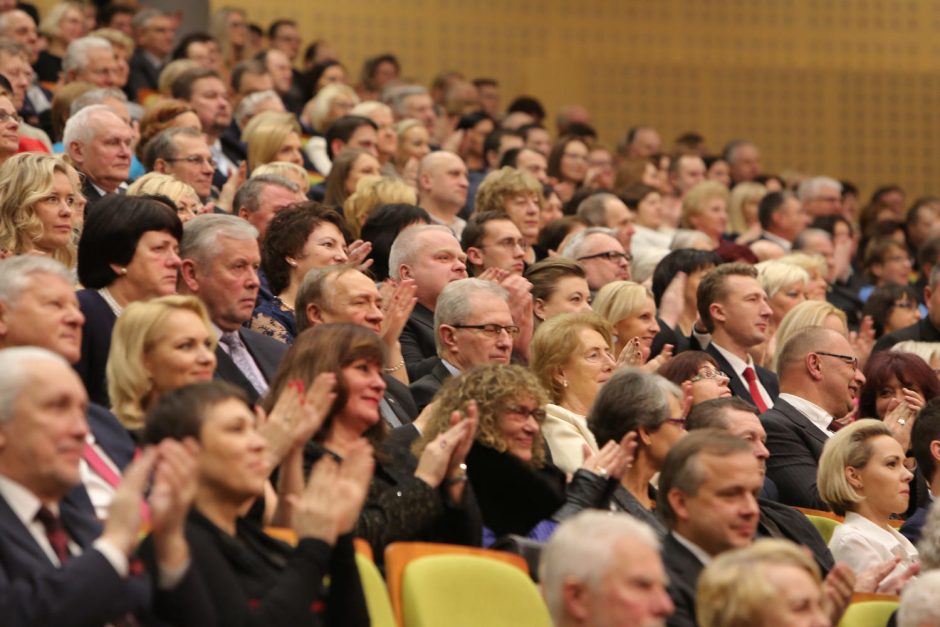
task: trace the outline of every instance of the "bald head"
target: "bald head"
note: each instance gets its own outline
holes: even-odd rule
[[[444,151],[437,151],[425,155],[420,162],[417,179],[420,197],[420,206],[439,219],[446,219],[454,217],[466,203],[468,188],[467,168],[462,159],[455,154]]]
[[[804,366],[806,355],[830,344],[833,339],[839,338],[844,339],[842,335],[835,331],[823,327],[815,326],[806,328],[790,338],[781,348],[777,358],[777,372],[781,377],[793,370]]]

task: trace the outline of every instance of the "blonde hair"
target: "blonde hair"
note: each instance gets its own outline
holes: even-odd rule
[[[248,168],[251,172],[254,167],[274,161],[284,143],[292,133],[301,136],[301,128],[295,116],[288,112],[265,111],[252,117],[242,132],[242,140],[247,146],[247,154]]]
[[[544,322],[537,328],[530,345],[530,368],[536,376],[544,389],[548,391],[551,402],[558,404],[563,397],[565,387],[554,377],[582,347],[580,336],[580,331],[587,329],[595,331],[603,337],[610,348],[612,337],[612,328],[610,323],[599,314],[591,312],[582,313],[566,313],[555,316]]]
[[[845,469],[849,467],[860,469],[866,466],[871,459],[874,450],[869,441],[878,436],[893,437],[890,430],[882,421],[874,419],[862,419],[841,429],[827,441],[820,458],[817,476],[817,484],[819,496],[836,514],[844,516],[848,511],[852,511],[856,505],[864,501],[864,497],[853,488],[846,476]]]
[[[247,27],[247,15],[243,9],[231,7],[223,7],[218,10],[210,17],[209,26],[209,33],[218,43],[222,57],[223,64],[230,67],[245,57],[246,50],[248,46],[246,44],[245,49],[236,50],[229,37],[229,16],[236,13],[242,15],[246,20],[246,29]]]
[[[544,209],[545,202],[542,185],[533,176],[526,172],[512,167],[507,166],[490,173],[484,178],[478,189],[475,201],[475,212],[480,213],[487,211],[497,211],[506,212],[505,203],[510,196],[522,193],[530,193],[536,196],[540,209]]]
[[[727,201],[729,197],[728,189],[722,184],[716,181],[703,181],[692,187],[686,194],[682,201],[681,226],[684,228],[694,229],[695,228],[690,222],[690,218],[701,213],[705,204],[713,198],[720,198]]]
[[[646,300],[653,297],[651,291],[643,285],[630,281],[614,281],[605,285],[598,291],[592,304],[594,311],[604,317],[610,324],[615,326],[621,321],[637,314],[640,309],[646,304]],[[631,338],[621,338],[625,341]]]
[[[703,571],[698,581],[695,607],[698,623],[704,627],[750,627],[768,624],[765,613],[767,607],[779,601],[781,591],[768,575],[768,569],[777,566],[789,565],[804,570],[810,575],[819,590],[822,584],[819,568],[805,550],[788,540],[766,538],[755,541],[751,546],[725,552],[716,557]]]
[[[343,84],[335,83],[327,85],[320,89],[309,105],[309,119],[310,125],[315,131],[325,134],[327,125],[326,119],[332,107],[333,101],[337,96],[344,95],[350,97],[355,107],[361,101],[355,91],[350,86]]]
[[[306,190],[310,185],[310,181],[308,173],[303,167],[293,163],[281,161],[272,161],[268,163],[262,164],[251,170],[251,174],[249,178],[271,174],[284,177],[298,185],[302,190]]]
[[[77,2],[62,2],[53,6],[46,15],[40,22],[38,28],[39,33],[49,39],[61,39],[61,33],[59,23],[64,17],[66,12],[71,9],[79,12],[84,21],[84,10],[82,4]]]
[[[824,326],[825,321],[830,315],[835,316],[841,321],[844,329],[843,334],[848,334],[846,313],[826,301],[807,300],[793,307],[782,319],[774,335],[774,342],[779,352],[791,338],[807,327]],[[776,360],[773,365],[774,371],[779,372]]]
[[[398,168],[404,167],[407,161],[404,157],[404,146],[407,134],[411,129],[418,127],[425,128],[422,122],[413,118],[407,118],[400,121],[395,124],[395,129],[397,141],[396,146],[396,153],[394,159],[395,163]]]
[[[181,181],[170,175],[155,172],[151,172],[136,180],[126,191],[126,195],[130,196],[151,195],[155,194],[166,196],[175,203],[187,198],[197,205],[201,205],[200,199],[194,189],[188,184]]]
[[[53,190],[55,173],[62,173],[68,178],[75,196],[80,197],[82,192],[74,184],[80,179],[74,168],[59,157],[37,152],[15,154],[0,166],[0,246],[16,255],[28,253],[34,249],[36,242],[43,236],[43,224],[33,207]],[[76,256],[75,242],[55,251],[51,257],[69,267],[74,267]]]
[[[767,260],[759,263],[755,266],[758,271],[758,279],[767,295],[770,299],[783,288],[797,282],[801,282],[805,286],[810,278],[808,272],[798,265],[781,260]]]
[[[144,426],[144,415],[147,407],[153,400],[153,384],[144,366],[144,356],[152,349],[167,318],[176,311],[191,311],[201,318],[208,333],[214,351],[217,339],[205,307],[199,299],[193,296],[169,295],[146,301],[137,301],[128,305],[115,324],[106,369],[106,376],[113,413],[128,430],[139,429]]]
[[[135,44],[132,38],[121,31],[113,28],[100,28],[89,33],[88,36],[93,36],[102,38],[111,43],[113,48],[119,48],[126,51],[129,58],[135,50]]]
[[[347,198],[343,206],[343,213],[351,234],[355,238],[359,238],[362,226],[374,209],[387,204],[406,204],[415,205],[417,201],[417,195],[414,189],[400,179],[380,176],[365,176],[358,181],[355,192]]]
[[[766,186],[753,182],[744,182],[738,184],[732,189],[728,198],[728,228],[730,232],[741,234],[748,230],[751,225],[746,223],[746,218],[744,214],[744,205],[755,200],[759,202],[767,192]],[[758,223],[758,218],[755,212],[754,221]]]
[[[814,273],[820,276],[825,277],[828,271],[828,267],[825,258],[819,255],[802,252],[794,252],[781,257],[776,261],[779,261],[796,265],[804,269],[811,278]]]
[[[891,351],[907,353],[915,355],[921,358],[929,365],[932,360],[940,354],[940,342],[928,342],[922,341],[906,340],[896,344],[890,349]]]

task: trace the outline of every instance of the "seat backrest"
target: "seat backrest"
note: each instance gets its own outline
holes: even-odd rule
[[[358,552],[355,557],[363,588],[372,627],[398,627],[392,608],[385,583],[378,569],[372,560]]]
[[[827,517],[823,517],[806,514],[807,517],[821,535],[826,544],[828,544],[836,528],[842,523]]]
[[[876,601],[870,601],[854,602],[850,604],[839,624],[838,627],[884,627],[888,622],[892,614],[898,609],[899,605],[897,601],[880,600]]]
[[[507,563],[475,555],[456,554],[428,556],[411,561],[405,569],[402,578],[402,590],[404,627],[437,627],[444,625],[451,627],[550,627],[552,623],[547,609],[536,586],[524,571]]]
[[[405,567],[412,561],[419,558],[434,555],[448,555],[459,554],[474,555],[506,563],[521,570],[528,576],[528,566],[524,558],[516,554],[505,552],[466,546],[438,543],[416,542],[396,542],[387,546],[385,552],[385,572],[389,595],[391,599],[396,619],[402,625],[402,577]]]

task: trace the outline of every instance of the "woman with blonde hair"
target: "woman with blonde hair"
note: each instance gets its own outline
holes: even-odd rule
[[[655,302],[651,291],[643,285],[629,281],[614,281],[604,286],[598,291],[592,304],[594,311],[602,316],[611,324],[614,331],[612,345],[615,358],[619,359],[625,347],[630,346],[629,350],[637,353],[635,360],[630,354],[623,357],[638,365],[644,364],[649,357],[653,340],[660,330],[657,320],[657,312]],[[671,350],[661,353],[671,355]]]
[[[758,279],[768,298],[768,303],[772,310],[771,324],[773,328],[770,331],[771,335],[787,313],[798,304],[807,300],[806,291],[809,275],[804,269],[797,265],[780,260],[771,260],[762,262],[756,265],[758,272]]]
[[[183,224],[203,212],[203,206],[193,188],[189,185],[172,176],[155,172],[151,172],[136,180],[126,191],[126,196],[141,196],[162,195],[173,201],[177,209],[177,214]]]
[[[840,616],[829,617],[826,613],[826,599],[819,568],[805,549],[787,540],[766,538],[755,541],[751,546],[722,553],[707,565],[699,578],[696,599],[696,620],[701,627],[755,627],[779,625],[799,625],[805,627],[830,627]]]
[[[420,160],[430,152],[430,136],[422,121],[410,118],[398,122],[395,127],[397,138],[397,147],[394,159],[394,166],[404,180],[411,186],[416,188],[417,170]]]
[[[759,238],[761,234],[761,227],[758,217],[758,209],[760,201],[767,193],[766,187],[758,183],[750,182],[744,182],[735,186],[731,191],[728,201],[727,211],[728,215],[728,230],[729,234],[736,237],[735,242],[741,244],[747,244]]]
[[[702,232],[710,238],[716,249],[721,243],[722,237],[727,231],[728,223],[727,202],[730,194],[725,186],[713,181],[704,181],[691,188],[684,197],[682,203],[681,224],[683,228],[692,229]]]
[[[366,221],[373,210],[383,205],[396,204],[406,204],[413,205],[417,204],[417,195],[414,189],[399,179],[377,176],[367,176],[360,179],[356,187],[356,191],[346,199],[343,205],[343,213],[352,237],[359,238],[362,226]]]
[[[240,8],[224,7],[216,11],[211,17],[209,27],[209,34],[217,41],[222,53],[222,60],[225,70],[229,71],[240,61],[246,57],[248,46],[248,25],[245,12]]]
[[[329,175],[332,166],[325,137],[328,128],[334,121],[343,116],[350,114],[352,110],[360,101],[354,90],[346,84],[330,84],[321,89],[304,107],[300,120],[305,126],[313,131],[313,136],[308,141],[305,148],[305,152],[316,170],[325,176]]]
[[[53,6],[39,24],[38,31],[48,42],[46,49],[41,51],[37,61],[34,66],[39,82],[57,83],[62,69],[62,59],[70,43],[86,34],[83,6],[77,2],[63,2]]]
[[[130,433],[137,435],[143,427],[146,412],[162,394],[195,382],[212,380],[216,364],[215,350],[217,337],[202,301],[192,296],[169,295],[150,300],[131,303],[118,318],[114,327],[106,368],[109,395],[113,412]]]
[[[347,148],[335,157],[330,173],[325,182],[326,189],[323,203],[332,206],[342,206],[348,197],[356,191],[358,182],[366,176],[381,176],[381,165],[371,152],[360,148]]]
[[[307,189],[310,185],[310,177],[306,170],[301,166],[293,163],[282,161],[275,161],[260,165],[252,170],[249,178],[271,174],[283,177],[297,184],[300,189]]]
[[[257,166],[275,161],[283,161],[303,166],[303,160],[301,149],[301,127],[292,113],[284,112],[266,111],[253,116],[242,132],[242,140],[247,146],[247,159],[249,173]]]
[[[848,331],[846,314],[835,306],[825,301],[817,301],[809,300],[798,304],[785,315],[778,326],[772,340],[773,346],[782,347],[794,336],[807,327],[816,326],[822,326],[838,332],[848,337]],[[775,359],[768,361],[767,366],[776,371],[776,363]]]
[[[0,248],[13,255],[30,254],[48,255],[70,268],[74,267],[76,260],[74,217],[76,201],[82,195],[75,185],[79,177],[72,167],[59,158],[44,153],[30,152],[15,155],[0,166]]]
[[[825,301],[828,290],[828,284],[826,280],[829,270],[826,259],[820,255],[811,254],[803,252],[793,252],[777,259],[780,261],[796,265],[804,269],[810,275],[806,285],[806,300],[816,300]]]

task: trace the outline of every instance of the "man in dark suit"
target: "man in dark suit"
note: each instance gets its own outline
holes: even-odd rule
[[[924,289],[924,297],[927,307],[928,313],[927,317],[922,319],[912,326],[899,330],[884,336],[877,341],[873,350],[875,352],[889,349],[899,342],[910,340],[921,342],[940,342],[940,266],[934,266],[928,284]]]
[[[699,284],[697,292],[697,305],[701,322],[711,335],[711,341],[706,350],[715,360],[720,369],[729,377],[729,387],[734,395],[744,399],[762,411],[773,406],[778,392],[778,378],[770,371],[754,364],[748,350],[768,340],[772,311],[767,301],[767,296],[757,279],[757,271],[753,266],[741,263],[727,263],[719,266],[705,275]]]
[[[142,96],[148,91],[157,92],[159,85],[159,74],[172,52],[175,35],[175,28],[173,19],[163,12],[155,9],[145,9],[134,16],[132,23],[136,44],[136,48],[129,62],[129,73],[128,82],[125,88],[129,98],[137,102],[142,102]]]
[[[934,495],[940,494],[940,400],[932,399],[919,413],[912,429],[911,436],[912,449],[919,469],[926,479],[929,485],[931,498],[929,503],[917,509],[914,514],[907,519],[899,531],[915,544],[920,540],[922,529],[926,521],[934,499]]]
[[[62,357],[42,348],[22,347],[0,350],[0,369],[8,375],[9,392],[0,401],[0,607],[6,625],[57,626],[102,625],[126,618],[130,613],[142,619],[156,614],[174,624],[195,624],[211,618],[202,581],[190,563],[189,549],[184,533],[186,515],[194,494],[195,457],[179,442],[169,442],[147,452],[130,467],[113,500],[103,530],[91,511],[65,496],[79,484],[81,452],[88,432],[85,416],[86,395],[80,379]],[[159,579],[142,573],[133,557],[140,535],[140,505],[151,471],[156,470],[151,494],[161,497],[151,503],[154,552]]]
[[[63,135],[63,145],[74,166],[84,176],[83,193],[90,203],[107,194],[125,189],[131,163],[133,133],[128,125],[106,105],[92,105],[81,110],[67,120]]]
[[[466,256],[449,228],[439,225],[427,225],[405,229],[396,238],[389,252],[389,274],[395,280],[413,279],[417,287],[417,303],[399,338],[409,378],[413,382],[429,372],[437,362],[437,353],[434,328],[434,313],[439,294],[449,282],[467,277]]]
[[[203,214],[187,223],[180,248],[181,268],[181,291],[194,295],[202,300],[219,335],[219,344],[216,350],[217,363],[216,376],[242,388],[252,404],[265,394],[281,360],[288,350],[287,345],[242,327],[252,316],[260,284],[257,270],[260,262],[257,230],[247,222],[235,216],[223,214]]]
[[[758,217],[762,230],[757,241],[764,241],[776,246],[784,253],[789,253],[798,236],[809,226],[811,219],[799,198],[791,192],[770,192],[761,199],[758,209]],[[748,242],[749,246],[755,242]]]
[[[508,364],[512,353],[513,339],[519,334],[519,326],[515,324],[508,304],[509,294],[507,290],[493,282],[479,279],[461,279],[447,285],[439,296],[434,320],[439,358],[429,373],[412,383],[411,391],[419,411],[428,405],[447,379],[475,366],[487,363],[501,363]]]
[[[834,419],[848,414],[853,408],[853,400],[857,397],[865,379],[858,367],[858,361],[847,338],[839,332],[821,327],[808,327],[794,336],[783,346],[778,348],[778,367],[781,383],[781,393],[774,407],[761,415],[761,420],[767,435],[767,446],[770,452],[767,473],[778,487],[781,502],[788,505],[827,510],[828,506],[819,497],[816,481],[818,462],[826,442],[840,426]]]
[[[398,337],[402,326],[413,303],[414,282],[405,281],[397,289],[388,307],[388,317],[383,313],[381,295],[373,280],[357,269],[349,266],[329,266],[309,271],[297,292],[295,304],[298,334],[310,327],[325,323],[352,323],[369,328],[381,336],[388,349],[388,366],[382,370],[386,387],[379,411],[391,429],[410,423],[417,417],[418,412],[406,382],[396,378],[404,374],[404,362]]]

